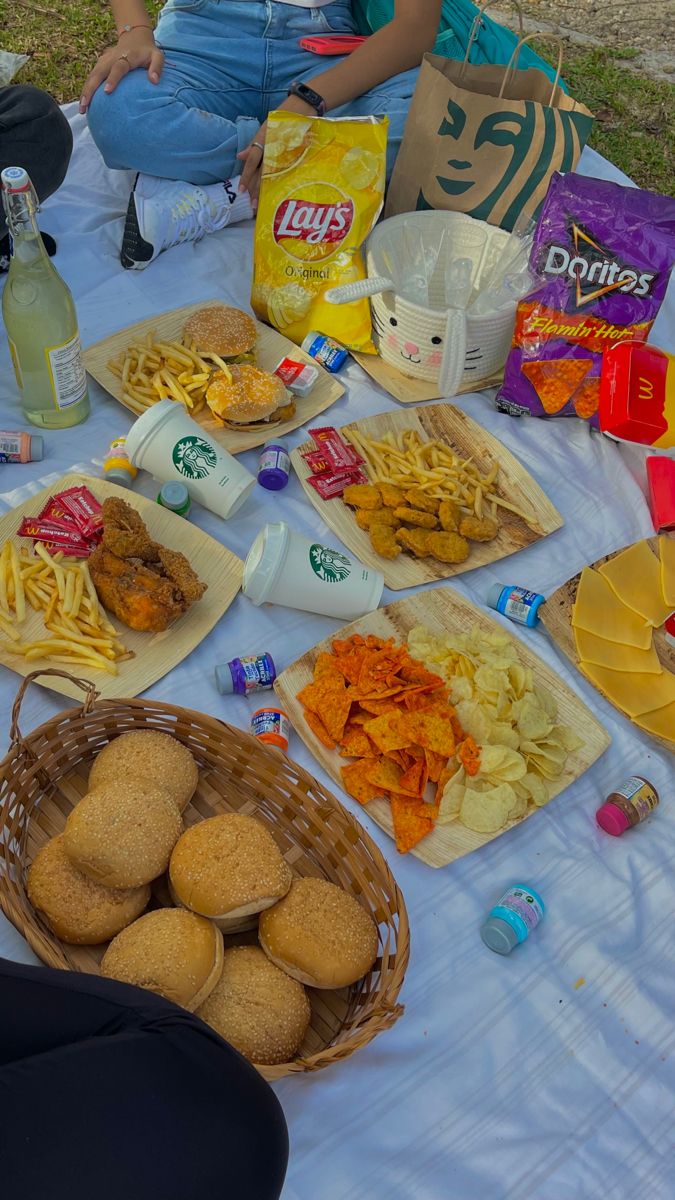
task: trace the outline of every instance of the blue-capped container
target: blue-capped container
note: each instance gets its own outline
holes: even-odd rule
[[[349,356],[348,350],[334,339],[317,331],[312,331],[307,334],[302,343],[301,348],[325,368],[329,372],[334,373],[340,370]]]
[[[170,481],[163,484],[157,497],[157,504],[180,516],[187,517],[191,508],[191,498],[185,485],[179,482]]]
[[[518,586],[495,584],[489,590],[487,597],[487,605],[513,621],[533,628],[539,621],[538,610],[545,601],[545,596]]]
[[[493,908],[481,929],[482,940],[493,951],[505,955],[509,954],[515,946],[525,941],[533,929],[539,924],[545,913],[544,902],[538,893],[524,885],[517,884],[509,888]]]

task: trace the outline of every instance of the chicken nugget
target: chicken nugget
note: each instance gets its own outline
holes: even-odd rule
[[[438,514],[440,501],[431,497],[421,488],[414,488],[409,490],[405,494],[405,500],[411,507],[434,515]]]
[[[452,532],[457,531],[461,517],[459,506],[454,500],[444,500],[439,504],[438,514],[441,525],[444,530]]]
[[[355,512],[356,521],[360,529],[369,530],[374,522],[375,523],[397,529],[399,522],[391,508],[384,508],[373,510],[358,508]]]
[[[494,518],[487,516],[480,518],[473,516],[466,516],[461,519],[459,526],[459,533],[464,537],[474,541],[485,542],[493,540],[497,535],[499,531],[499,524]]]
[[[420,529],[409,529],[401,528],[396,531],[395,538],[403,548],[409,550],[417,557],[427,557],[430,552],[428,546],[428,541],[430,534],[428,530]]]
[[[400,488],[388,483],[378,483],[378,487],[384,506],[391,508],[396,508],[404,503],[405,492]]]
[[[346,487],[342,494],[342,498],[345,503],[362,509],[373,510],[380,508],[382,505],[382,500],[379,492],[377,488],[368,484],[354,484]]]
[[[468,557],[470,549],[468,541],[457,533],[452,531],[437,532],[431,531],[427,536],[428,552],[440,561],[447,563],[460,563],[465,561]]]
[[[371,543],[375,552],[384,557],[390,559],[395,559],[401,552],[402,548],[396,540],[395,530],[389,525],[373,522],[370,527],[369,532]]]
[[[436,529],[439,523],[437,517],[430,513],[421,511],[405,506],[400,506],[394,510],[396,517],[402,522],[424,529]]]

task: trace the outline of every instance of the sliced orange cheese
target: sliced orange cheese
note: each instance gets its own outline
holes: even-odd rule
[[[574,629],[575,642],[579,658],[587,663],[617,671],[633,673],[660,674],[663,669],[653,645],[646,650],[639,649],[628,645],[622,645],[579,629]]]
[[[671,610],[675,612],[675,537],[668,537],[662,534],[659,538],[659,547],[661,578],[661,587],[664,598]]]
[[[644,650],[650,649],[652,638],[652,630],[645,620],[618,598],[607,580],[591,567],[585,567],[581,574],[572,615],[573,627],[610,641]]]
[[[675,701],[665,706],[651,712],[645,713],[635,717],[635,723],[649,733],[675,742]]]
[[[629,716],[634,718],[675,703],[675,675],[665,671],[659,675],[630,673],[601,667],[582,661],[580,665],[586,675],[617,707]]]
[[[661,627],[671,611],[664,598],[661,588],[661,568],[659,560],[652,552],[645,540],[634,544],[615,556],[599,568],[600,573],[609,583],[617,598],[655,628]]]

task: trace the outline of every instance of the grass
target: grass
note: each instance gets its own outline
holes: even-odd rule
[[[655,82],[626,68],[625,63],[637,54],[631,48],[593,49],[567,44],[565,50],[565,76],[573,94],[597,114],[590,144],[629,175],[639,186],[671,195],[675,192],[675,87],[668,83]],[[60,103],[75,99],[100,50],[114,39],[114,27],[108,0],[0,0],[1,48],[31,54],[31,60],[20,73],[19,80],[42,87],[53,94]],[[148,8],[154,15],[161,7],[161,0],[149,0]],[[546,55],[545,43],[539,50]]]

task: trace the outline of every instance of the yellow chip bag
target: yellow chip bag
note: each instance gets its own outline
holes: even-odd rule
[[[384,198],[388,118],[312,118],[277,110],[269,115],[255,237],[252,306],[255,313],[297,344],[312,330],[334,337],[349,349],[372,353],[370,304],[366,298],[340,306],[322,299],[329,288],[364,279],[366,273],[360,249],[377,220]]]

